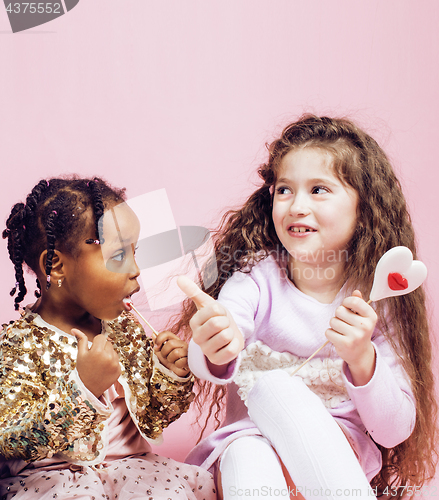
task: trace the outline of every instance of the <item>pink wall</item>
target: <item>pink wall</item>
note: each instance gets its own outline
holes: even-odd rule
[[[155,2],[148,0],[82,0],[70,13],[30,31],[12,34],[3,4],[0,8],[0,161],[3,185],[0,212],[4,219],[13,203],[24,197],[39,178],[73,172],[85,175],[102,175],[116,185],[126,186],[130,197],[161,188],[167,190],[177,224],[210,225],[224,207],[237,204],[254,189],[255,169],[264,156],[264,145],[288,121],[304,111],[351,116],[372,133],[388,151],[401,178],[417,231],[421,257],[429,269],[427,287],[431,301],[432,325],[437,336],[437,304],[439,297],[436,219],[439,207],[438,196],[439,174],[437,170],[439,57],[439,3],[410,0],[368,1],[334,0],[264,0],[180,1]],[[8,293],[14,282],[13,273],[4,245],[0,247],[1,321],[16,317]],[[194,439],[189,436],[187,442],[170,442],[159,451],[182,459]],[[188,425],[186,419],[174,427]]]

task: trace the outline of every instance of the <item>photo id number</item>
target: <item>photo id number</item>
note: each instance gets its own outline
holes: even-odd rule
[[[63,14],[61,3],[45,2],[27,3],[24,2],[20,3],[11,3],[6,6],[6,11],[9,13],[22,14],[26,13],[39,14],[47,13],[48,14]]]

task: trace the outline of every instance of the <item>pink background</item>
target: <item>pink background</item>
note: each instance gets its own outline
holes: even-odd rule
[[[2,177],[1,218],[5,219],[13,203],[22,199],[40,178],[73,172],[86,176],[101,175],[117,186],[126,186],[129,197],[165,187],[178,225],[213,225],[223,208],[238,205],[254,188],[255,170],[265,156],[264,143],[271,140],[286,123],[305,111],[350,116],[368,130],[388,152],[402,181],[418,236],[420,256],[430,270],[427,282],[434,333],[437,337],[437,302],[439,298],[437,247],[437,226],[439,173],[437,169],[439,60],[439,3],[410,0],[309,0],[223,0],[219,1],[171,0],[162,3],[149,0],[82,0],[69,14],[29,31],[12,35],[4,7],[0,4],[0,161]],[[194,415],[185,416],[166,433],[167,442],[159,452],[182,460],[193,442],[196,431],[189,426]],[[0,246],[1,291],[1,321],[16,317],[8,293],[14,282],[13,269],[7,258],[6,245]]]

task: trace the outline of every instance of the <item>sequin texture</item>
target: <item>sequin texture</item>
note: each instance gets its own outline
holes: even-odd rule
[[[104,426],[110,412],[97,411],[78,384],[78,377],[75,370],[77,351],[76,337],[34,324],[35,315],[28,310],[21,319],[4,327],[0,339],[0,453],[6,458],[20,458],[26,461],[33,461],[59,454],[67,461],[75,463],[97,463],[105,454]],[[142,327],[124,313],[114,321],[103,323],[103,328],[118,352],[122,370],[119,380],[125,389],[126,401],[132,418],[142,435],[151,440],[159,437],[163,429],[187,410],[193,397],[192,391],[193,377],[183,379],[176,376],[160,364],[153,351],[153,342],[145,333]]]

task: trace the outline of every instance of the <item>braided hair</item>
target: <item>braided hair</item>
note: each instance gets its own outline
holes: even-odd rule
[[[46,277],[46,289],[50,288],[50,278],[54,253],[56,249],[75,255],[79,252],[77,243],[87,229],[84,219],[88,209],[92,209],[95,227],[95,239],[85,240],[89,244],[102,244],[102,217],[106,203],[123,201],[125,198],[124,189],[115,189],[99,178],[87,179],[74,176],[70,178],[55,178],[38,182],[26,199],[26,203],[18,203],[13,206],[2,235],[7,241],[8,252],[15,269],[15,284],[10,293],[14,297],[15,307],[17,311],[27,292],[24,279],[23,264],[27,265],[32,271],[38,274],[40,254],[47,249],[45,273]],[[37,287],[41,292],[41,284],[37,278]],[[35,296],[41,295],[37,291]]]

